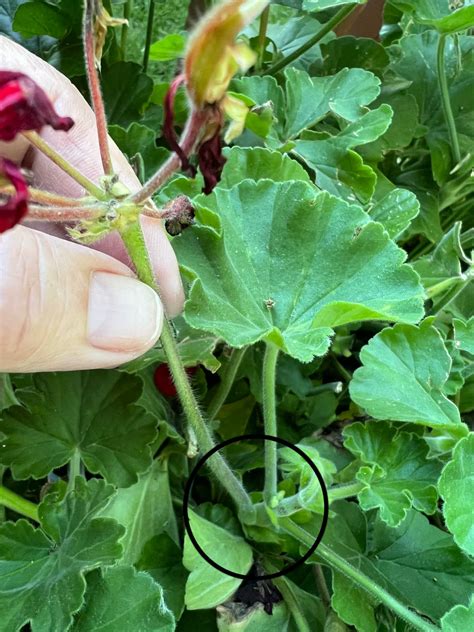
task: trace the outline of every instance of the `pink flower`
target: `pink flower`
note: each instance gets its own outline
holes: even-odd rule
[[[15,190],[15,194],[10,197],[5,204],[0,205],[0,234],[12,228],[21,221],[28,211],[27,203],[28,197],[28,191],[27,184],[21,173],[20,169],[12,162],[6,159],[0,158],[0,173],[6,176],[13,186]]]
[[[55,111],[53,106],[46,94],[32,79],[22,73],[7,71],[0,71],[0,140],[7,141],[13,140],[17,134],[23,131],[38,131],[45,125],[49,125],[57,130],[68,131],[74,123],[71,118],[59,116]]]

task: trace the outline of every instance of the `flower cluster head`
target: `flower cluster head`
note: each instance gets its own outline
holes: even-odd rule
[[[18,72],[0,71],[0,141],[12,141],[19,133],[29,131],[40,131],[44,125],[49,125],[56,130],[68,131],[74,123],[71,118],[59,116],[45,93],[30,77]],[[12,185],[14,192],[0,208],[0,233],[12,228],[24,218],[27,212],[28,189],[27,184],[18,166],[6,159],[0,159],[0,180],[6,179],[8,184]]]
[[[165,115],[164,134],[172,150],[180,157],[183,168],[194,172],[174,134],[173,121],[173,101],[179,84],[184,83],[194,111],[209,112],[208,122],[197,149],[198,163],[204,178],[204,193],[210,193],[219,180],[225,161],[222,152],[221,132],[225,115],[232,120],[224,137],[225,142],[229,142],[241,134],[244,128],[248,107],[244,102],[227,92],[231,80],[237,71],[246,72],[256,61],[256,55],[245,42],[236,40],[239,33],[269,5],[269,0],[224,0],[205,16],[197,26],[189,41],[184,59],[184,71],[172,84],[165,103]]]

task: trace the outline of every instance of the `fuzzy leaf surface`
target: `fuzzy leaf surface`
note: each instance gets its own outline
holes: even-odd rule
[[[304,182],[276,183],[267,180],[258,182],[245,181],[229,190],[217,190],[210,196],[197,198],[199,224],[184,232],[174,243],[181,263],[192,284],[184,315],[192,326],[213,332],[233,346],[240,347],[265,339],[273,342],[290,355],[304,362],[326,352],[333,327],[355,321],[373,319],[415,322],[422,316],[422,293],[416,274],[403,263],[405,255],[388,237],[379,224],[370,222],[368,215],[361,210],[325,193],[320,193]]]
[[[439,490],[444,502],[443,511],[447,525],[458,545],[469,554],[474,556],[474,522],[473,517],[474,495],[474,433],[471,433],[457,444],[453,452],[452,458],[444,468],[439,481]]]
[[[392,527],[398,526],[403,520],[412,506],[422,512],[431,514],[435,511],[438,496],[436,486],[441,467],[439,461],[427,459],[428,447],[423,439],[411,433],[401,431],[397,433],[387,422],[370,422],[365,424],[353,423],[344,430],[345,446],[365,464],[359,470],[356,477],[367,486],[358,495],[360,506],[366,511],[378,507],[380,511],[380,517]]]
[[[462,437],[467,431],[461,421],[458,408],[443,393],[443,387],[448,379],[451,368],[451,358],[438,331],[427,320],[418,327],[411,325],[396,325],[393,329],[387,328],[378,334],[361,350],[360,357],[363,366],[355,371],[350,386],[350,390],[353,400],[375,418],[409,422],[435,427],[450,427]]]
[[[4,411],[0,430],[4,435],[0,449],[0,462],[11,467],[14,477],[18,479],[46,477],[49,472],[66,464],[77,451],[88,470],[93,473],[99,473],[110,482],[120,486],[127,486],[136,482],[138,473],[145,471],[151,464],[150,444],[156,436],[156,421],[140,407],[134,405],[141,394],[142,386],[139,378],[112,371],[84,371],[74,372],[37,374],[33,376],[33,388],[23,390],[19,396],[24,406],[16,406]]]
[[[86,588],[84,573],[98,567],[113,564],[122,553],[119,541],[125,530],[113,520],[96,517],[98,512],[108,501],[113,493],[113,487],[98,480],[85,481],[78,477],[74,490],[59,502],[55,491],[48,494],[39,509],[42,528],[35,528],[24,519],[14,523],[8,522],[0,526],[0,606],[2,613],[0,620],[0,631],[11,632],[30,622],[33,632],[62,632],[68,628],[72,620],[72,614],[78,611],[81,606]]]

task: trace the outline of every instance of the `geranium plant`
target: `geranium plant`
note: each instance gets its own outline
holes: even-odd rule
[[[164,219],[188,292],[183,316],[165,322],[159,344],[140,358],[116,370],[0,375],[0,632],[88,631],[289,630],[466,632],[474,628],[474,440],[472,430],[474,370],[472,171],[474,166],[472,113],[474,8],[470,2],[391,0],[385,3],[338,0],[224,0],[213,4],[188,36],[183,23],[153,43],[153,25],[163,6],[150,0],[143,60],[131,59],[133,24],[142,3],[86,0],[82,11],[70,0],[11,1],[1,4],[0,29],[69,75],[89,98],[95,114],[104,176],[94,183],[54,150],[39,134],[45,125],[67,132],[74,123],[74,112],[61,117],[33,76],[0,70],[0,140],[9,141],[21,135],[84,188],[80,199],[36,188],[25,170],[10,160],[0,159],[0,232],[32,219],[64,224],[70,239],[90,245],[110,233],[119,233],[138,278],[159,292],[139,220],[142,215]],[[188,508],[182,506],[186,483],[198,460],[224,440],[250,434],[283,438],[288,445],[248,438],[217,451],[196,474]],[[127,155],[143,185],[132,194],[113,171],[110,136]],[[322,530],[326,488],[329,513],[322,540],[306,563],[269,581],[257,579],[296,565]],[[201,549],[230,575],[215,568],[196,549],[182,522],[184,512]],[[368,38],[350,34],[376,16],[381,17]],[[297,445],[320,472],[323,485],[290,444]]]

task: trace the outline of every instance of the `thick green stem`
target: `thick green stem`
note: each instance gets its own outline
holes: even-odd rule
[[[195,433],[201,453],[206,453],[216,446],[202,415],[185,370],[180,358],[178,349],[169,322],[165,319],[161,336],[161,340],[186,419]],[[152,269],[141,228],[138,220],[120,233],[139,278],[159,293],[159,289]],[[208,460],[208,465],[217,479],[229,493],[242,515],[249,519],[254,513],[253,505],[247,493],[224,459],[221,454],[217,453]]]
[[[461,160],[461,154],[458,136],[450,99],[445,64],[445,55],[446,41],[448,36],[447,32],[439,35],[437,54],[437,69],[439,85],[441,93],[441,98],[445,119],[447,125],[452,147],[453,157],[457,165]]]
[[[256,70],[260,71],[262,67],[265,50],[266,35],[268,26],[270,11],[270,5],[262,12],[260,19],[260,25],[258,38],[257,51],[257,55]]]
[[[301,606],[291,588],[286,577],[281,577],[273,580],[273,581],[280,592],[293,617],[294,621],[299,632],[310,632],[311,629],[302,610]]]
[[[23,498],[0,484],[0,504],[14,511],[19,514],[27,517],[37,522],[39,522],[37,505]]]
[[[246,351],[246,346],[241,349],[234,349],[223,370],[220,383],[215,392],[208,406],[208,418],[211,422],[216,416],[225,402],[233,384],[237,373]]]
[[[317,33],[300,47],[290,54],[282,59],[265,71],[265,74],[272,75],[276,74],[295,60],[301,56],[320,41],[352,12],[357,6],[357,4],[352,4],[342,8],[326,23],[325,23]]]
[[[275,392],[276,371],[279,349],[271,343],[267,343],[265,353],[263,364],[263,404],[265,435],[277,436],[277,426]],[[277,443],[273,441],[265,441],[265,482],[264,493],[265,501],[270,505],[277,492],[277,476],[278,472],[277,465]]]
[[[143,61],[143,69],[145,73],[148,69],[149,57],[150,49],[153,30],[153,26],[155,6],[155,0],[149,0],[149,4],[147,21],[146,36],[144,52]]]
[[[365,486],[361,481],[355,481],[351,483],[333,487],[328,490],[328,494],[329,502],[331,503],[338,500],[349,498],[356,495],[363,490]]]
[[[374,598],[376,602],[380,602],[409,624],[416,630],[423,632],[440,632],[439,628],[424,619],[408,608],[397,599],[361,571],[360,569],[356,568],[336,553],[328,546],[322,543],[317,547],[317,554],[332,568],[340,572],[353,581],[361,588]],[[314,541],[314,537],[290,519],[284,518],[279,521],[280,526],[284,531],[292,536],[305,546],[310,547]]]
[[[70,490],[74,489],[75,485],[76,477],[81,476],[81,453],[76,449],[73,455],[70,460],[68,470],[68,489]]]
[[[128,22],[127,24],[123,24],[121,32],[121,55],[123,60],[127,59],[126,58],[129,27]],[[133,12],[133,0],[127,0],[124,5],[123,14],[124,19],[129,20]]]
[[[75,168],[52,147],[45,141],[44,141],[40,135],[33,131],[27,131],[22,133],[35,148],[39,150],[93,196],[100,200],[105,199],[105,192]]]

